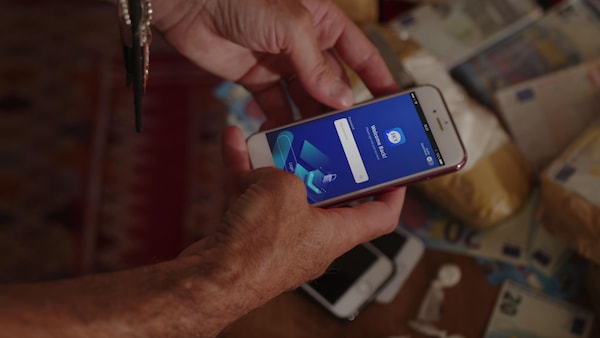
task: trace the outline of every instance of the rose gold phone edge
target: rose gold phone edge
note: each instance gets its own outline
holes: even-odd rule
[[[265,167],[274,165],[272,155],[266,137],[266,133],[275,131],[323,117],[341,113],[348,110],[408,93],[415,92],[426,119],[442,156],[445,160],[446,165],[418,173],[357,191],[313,204],[313,206],[326,207],[340,205],[358,199],[398,187],[426,180],[457,171],[464,167],[467,160],[467,153],[440,89],[432,85],[421,85],[397,93],[370,100],[353,106],[347,109],[334,111],[307,119],[303,119],[280,127],[255,133],[247,138],[248,150],[253,168]],[[442,131],[444,125],[451,127],[451,135]],[[426,97],[428,90],[430,97]],[[446,142],[452,141],[453,145]],[[431,95],[432,91],[436,94]]]

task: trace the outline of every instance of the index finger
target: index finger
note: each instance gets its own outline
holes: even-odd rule
[[[367,87],[375,96],[393,93],[400,89],[383,58],[377,49],[362,31],[346,16],[343,30],[336,42],[335,48],[342,60],[359,75]]]

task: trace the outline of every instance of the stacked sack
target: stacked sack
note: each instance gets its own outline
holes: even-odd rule
[[[566,241],[582,255],[596,264],[600,264],[600,119],[591,126],[556,159],[548,166],[541,176],[542,206],[540,210],[540,216],[543,224],[553,235]]]
[[[533,182],[523,157],[493,113],[470,98],[463,88],[451,78],[443,63],[430,53],[422,49],[410,38],[402,38],[390,28],[370,24],[364,26],[364,30],[382,53],[399,84],[405,87],[422,84],[432,84],[440,89],[452,115],[468,154],[467,164],[461,171],[426,181],[417,185],[428,197],[473,228],[488,228],[502,221],[516,213],[526,201],[532,192]],[[357,76],[347,69],[357,100],[362,101],[372,97],[364,85]],[[406,74],[412,79],[412,83],[406,82]]]
[[[496,116],[486,108],[469,97],[463,88],[451,78],[443,64],[431,54],[424,50],[402,60],[406,71],[412,75],[417,84],[433,84],[441,90],[467,150],[468,160],[464,169],[456,173],[436,178],[418,185],[421,190],[431,199],[459,218],[466,224],[475,228],[486,228],[494,225],[514,214],[525,202],[531,193],[533,184],[524,159],[499,122]]]

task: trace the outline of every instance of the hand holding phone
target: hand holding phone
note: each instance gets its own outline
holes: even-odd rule
[[[437,88],[430,86],[420,86],[407,91],[373,100],[342,111],[338,111],[300,121],[275,129],[254,134],[247,139],[250,160],[254,168],[272,166],[293,173],[302,179],[306,187],[308,202],[316,206],[330,206],[353,200],[395,186],[399,186],[459,170],[466,162],[466,152],[441,94]]]

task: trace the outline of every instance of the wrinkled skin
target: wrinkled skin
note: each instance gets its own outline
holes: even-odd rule
[[[224,153],[228,173],[235,185],[231,202],[223,218],[223,223],[219,231],[209,239],[189,247],[183,254],[192,255],[205,249],[214,250],[217,259],[242,275],[245,282],[267,299],[301,284],[322,274],[333,260],[356,245],[392,231],[396,225],[403,201],[404,189],[398,189],[378,196],[375,201],[361,204],[352,208],[337,208],[323,209],[310,206],[307,201],[305,186],[297,176],[272,168],[264,168],[252,171],[249,166],[244,140],[238,129],[230,127],[225,134]]]
[[[337,109],[352,105],[352,93],[345,81],[342,69],[334,53],[359,75],[375,95],[390,93],[398,89],[378,52],[354,23],[331,1],[321,0],[204,0],[197,1],[172,0],[170,4],[163,3],[156,11],[156,25],[162,29],[166,38],[183,54],[200,66],[224,78],[238,82],[251,91],[269,118],[268,127],[291,121],[291,112],[280,84],[280,80],[298,79],[290,84],[290,92],[305,117],[324,111],[321,104]]]
[[[235,320],[278,295],[322,274],[333,260],[356,245],[393,230],[399,217],[404,197],[404,189],[391,190],[355,207],[322,209],[308,205],[304,186],[297,176],[272,168],[251,170],[245,141],[239,129],[230,126],[223,135],[223,158],[229,183],[229,202],[220,227],[214,234],[192,245],[171,261],[141,268],[45,283],[0,286],[0,325],[6,337],[213,337]],[[175,48],[198,65],[224,78],[236,81],[251,91],[267,116],[266,128],[290,121],[292,117],[282,86],[283,81],[305,117],[322,112],[324,107],[341,108],[349,106],[353,99],[338,60],[342,60],[357,72],[375,96],[397,90],[391,75],[376,50],[359,30],[332,2],[325,0],[153,0],[155,25]]]
[[[324,0],[216,0],[184,1],[173,1],[156,20],[157,26],[162,29],[166,38],[183,54],[202,67],[222,77],[238,82],[250,90],[267,115],[266,126],[275,126],[292,120],[292,114],[281,85],[284,79],[303,116],[312,116],[330,107],[343,108],[351,105],[353,98],[339,61],[343,61],[361,77],[369,89],[376,95],[390,93],[398,89],[378,52],[358,28],[333,2]],[[232,203],[225,214],[220,232],[210,239],[211,245],[226,251],[236,247],[235,253],[224,254],[234,260],[244,258],[244,263],[232,262],[255,280],[252,284],[269,286],[278,292],[294,287],[321,274],[331,261],[354,246],[392,230],[396,223],[403,203],[404,190],[393,191],[378,197],[377,201],[353,208],[321,209],[308,206],[304,185],[295,176],[272,169],[250,170],[245,142],[238,132],[230,130],[224,136],[224,159],[228,167],[228,175],[235,184]],[[185,253],[194,251],[194,246]]]

